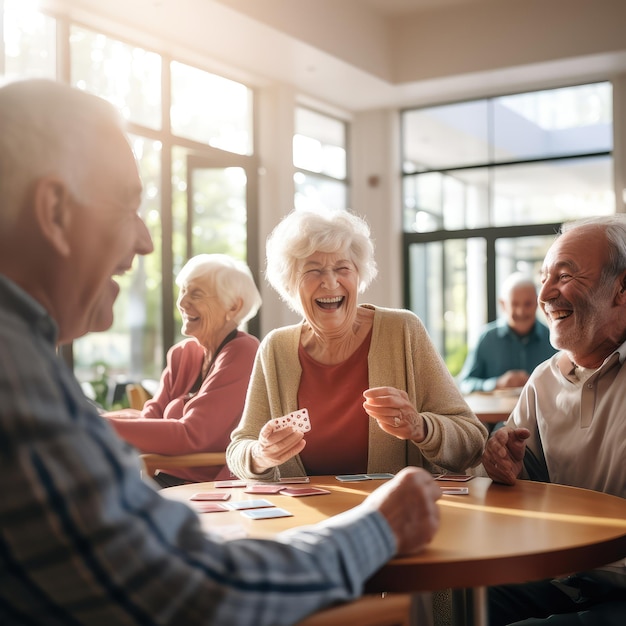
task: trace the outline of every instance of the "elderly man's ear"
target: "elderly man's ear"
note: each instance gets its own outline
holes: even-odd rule
[[[71,250],[70,239],[70,229],[72,214],[72,198],[65,183],[54,177],[50,176],[38,180],[33,191],[33,212],[36,223],[44,239],[63,257],[69,256]]]
[[[616,296],[616,303],[621,305],[626,304],[626,272],[624,272],[621,277],[619,283],[620,283],[620,287]]]

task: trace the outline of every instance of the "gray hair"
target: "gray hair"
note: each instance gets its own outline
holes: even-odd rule
[[[615,214],[607,216],[599,216],[580,219],[564,223],[561,228],[560,234],[573,231],[581,228],[590,229],[599,229],[604,232],[607,240],[607,248],[608,264],[603,268],[601,279],[604,281],[610,281],[626,270],[626,214]]]
[[[503,282],[500,289],[500,298],[504,300],[508,300],[512,292],[519,287],[532,287],[537,294],[537,285],[530,275],[520,272],[514,272],[507,277]]]
[[[363,292],[371,283],[377,274],[377,268],[374,256],[374,246],[367,223],[363,219],[348,211],[294,210],[284,217],[269,236],[266,243],[266,278],[281,297],[295,312],[302,313],[298,295],[298,262],[317,252],[333,254],[347,249],[359,275],[359,293]]]
[[[93,162],[87,157],[97,149],[102,130],[113,125],[123,130],[124,122],[118,111],[107,101],[64,84],[44,79],[37,79],[9,83],[0,89],[0,196],[1,200],[0,227],[5,233],[17,218],[27,193],[36,180],[48,175],[59,176],[79,202],[85,202],[88,189],[85,179]]]
[[[176,277],[176,286],[181,287],[192,279],[200,277],[208,280],[221,303],[226,309],[230,309],[237,299],[242,298],[243,306],[234,321],[239,326],[255,316],[262,304],[262,300],[253,278],[251,270],[246,263],[224,254],[199,254],[188,260]]]

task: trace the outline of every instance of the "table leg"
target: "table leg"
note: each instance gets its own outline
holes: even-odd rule
[[[474,626],[488,626],[488,615],[487,592],[486,587],[477,587],[472,589],[472,620],[470,623]]]
[[[429,592],[411,593],[411,604],[409,620],[409,626],[434,626],[433,607],[432,594]]]

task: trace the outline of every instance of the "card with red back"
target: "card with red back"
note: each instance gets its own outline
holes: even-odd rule
[[[190,497],[190,500],[195,501],[219,501],[228,500],[231,496],[231,494],[227,492],[202,492],[194,494]]]
[[[280,495],[286,495],[296,497],[318,495],[328,494],[331,493],[330,491],[322,488],[312,487],[286,487],[281,490]]]
[[[285,487],[280,484],[270,484],[266,485],[262,484],[252,484],[247,486],[244,492],[254,494],[277,494]]]
[[[305,408],[295,411],[286,415],[272,420],[275,428],[275,430],[281,430],[288,427],[291,427],[303,433],[305,433],[311,430],[310,421],[307,408]]]

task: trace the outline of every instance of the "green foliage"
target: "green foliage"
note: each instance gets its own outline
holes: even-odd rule
[[[448,369],[453,376],[457,376],[460,372],[466,359],[468,351],[467,344],[463,343],[455,346],[449,346],[446,352],[446,357],[445,361]]]

